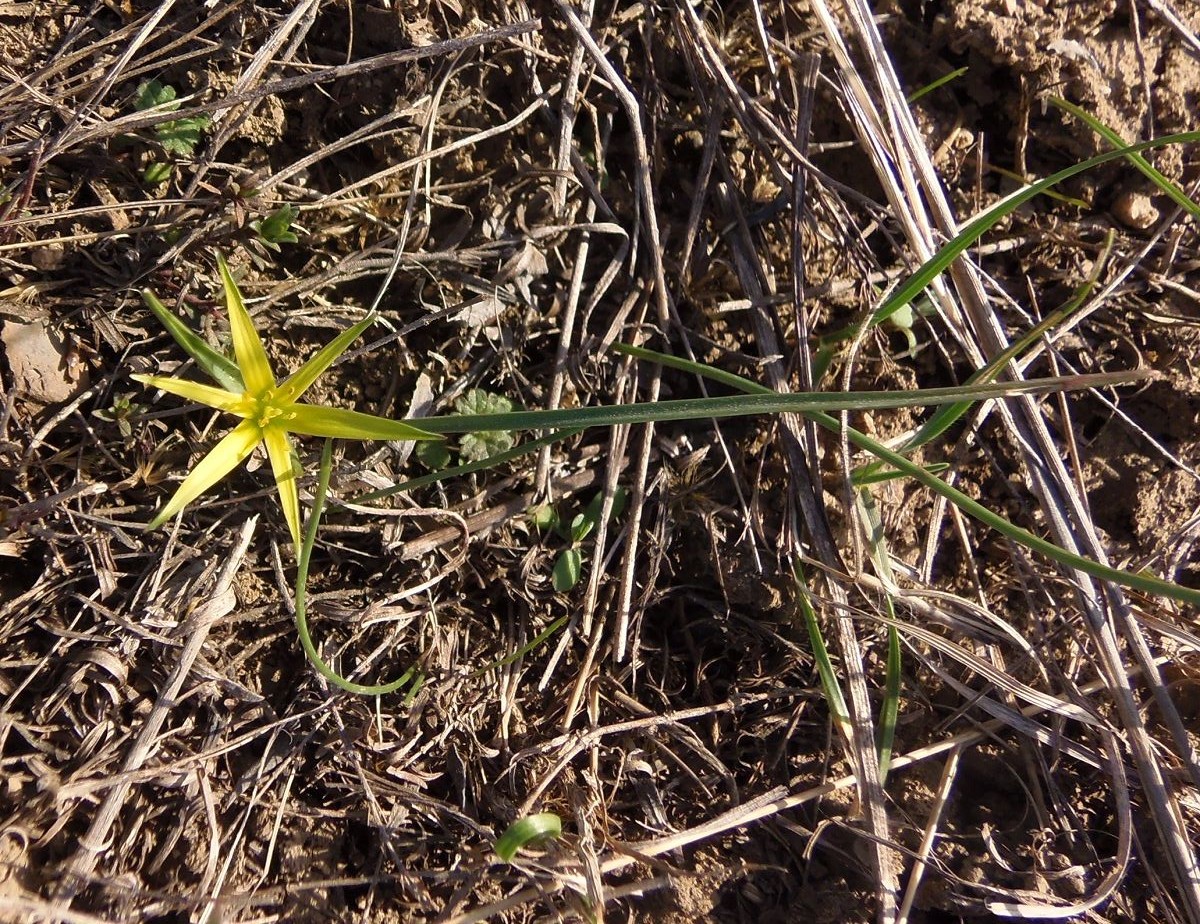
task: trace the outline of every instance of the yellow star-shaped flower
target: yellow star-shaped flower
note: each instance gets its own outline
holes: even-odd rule
[[[149,292],[144,293],[147,303],[181,345],[222,387],[214,387],[182,379],[151,375],[132,375],[136,381],[243,418],[241,423],[224,437],[197,465],[146,528],[160,526],[220,480],[253,452],[260,443],[265,443],[279,491],[282,508],[294,543],[300,545],[300,518],[297,479],[300,471],[289,434],[337,438],[401,440],[434,439],[440,438],[402,422],[343,409],[298,403],[303,394],[375,319],[371,315],[338,336],[281,383],[277,384],[263,345],[225,261],[218,254],[218,264],[225,292],[236,363],[216,352],[178,320]]]

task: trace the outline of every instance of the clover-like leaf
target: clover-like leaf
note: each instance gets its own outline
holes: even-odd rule
[[[511,431],[483,431],[465,434],[459,441],[459,453],[463,462],[469,463],[481,461],[491,456],[512,448],[515,443],[515,434]],[[488,392],[482,389],[472,389],[455,401],[456,412],[461,415],[474,415],[508,413],[514,410],[513,402],[506,397]]]

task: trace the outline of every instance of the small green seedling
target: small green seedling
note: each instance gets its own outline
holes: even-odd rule
[[[212,120],[206,114],[166,121],[155,126],[154,137],[168,155],[190,158]],[[152,79],[140,84],[134,105],[138,112],[154,109],[170,112],[180,108],[175,88],[156,79]],[[157,161],[147,166],[143,174],[143,181],[148,185],[157,185],[169,179],[173,171],[173,163]]]
[[[259,243],[276,252],[280,251],[280,244],[298,242],[299,238],[292,229],[292,225],[299,213],[299,209],[291,204],[285,204],[263,218],[250,222],[250,227],[256,232]]]
[[[172,164],[156,161],[149,164],[143,172],[143,183],[148,186],[156,186],[168,181],[173,173],[174,168]]]
[[[529,511],[530,522],[541,532],[554,531],[570,545],[558,555],[552,574],[552,582],[555,590],[564,594],[576,586],[584,573],[582,543],[601,521],[604,496],[602,492],[596,495],[582,512],[578,513],[568,522],[562,521],[553,505],[542,505]],[[609,522],[616,520],[623,512],[627,498],[627,493],[624,488],[617,488],[614,493],[612,506],[609,516]]]
[[[459,441],[458,452],[461,462],[468,465],[478,463],[511,450],[516,442],[516,431],[471,431],[463,434]],[[472,389],[454,401],[454,416],[507,414],[514,412],[514,404],[509,398],[480,389]],[[430,442],[418,445],[416,452],[420,462],[431,471],[440,471],[449,465],[452,457],[450,449],[443,443]]]
[[[120,395],[115,398],[111,407],[99,409],[95,411],[96,416],[104,420],[115,423],[122,437],[127,440],[132,437],[132,430],[131,419],[137,416],[144,410],[144,406],[133,401],[131,395]]]
[[[562,820],[556,813],[544,812],[522,818],[515,822],[495,841],[494,851],[504,862],[510,862],[520,849],[560,837],[562,833]]]
[[[463,462],[477,462],[510,449],[515,443],[516,434],[511,431],[467,432],[459,441],[459,455]],[[481,389],[472,389],[455,401],[456,414],[463,415],[503,414],[514,412],[514,403],[507,398]]]

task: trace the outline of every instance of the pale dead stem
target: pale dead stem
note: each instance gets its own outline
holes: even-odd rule
[[[203,115],[213,115],[239,105],[250,103],[339,79],[363,75],[402,64],[444,55],[501,41],[536,30],[540,26],[537,20],[528,20],[474,35],[373,56],[346,64],[315,67],[300,75],[268,81],[239,93],[234,93],[213,102],[178,109],[166,115],[159,113],[135,113],[107,121],[99,121],[71,136],[73,146],[155,126],[166,119],[177,120]],[[12,158],[30,155],[37,147],[36,141],[0,146],[0,155]]]
[[[669,836],[640,842],[616,844],[600,864],[601,874],[612,875],[670,853],[817,801],[833,793],[858,787],[857,776],[849,775],[789,795],[783,786],[738,806],[703,823]],[[1009,892],[991,889],[996,897],[989,910],[1021,917],[1062,919],[1083,913],[1107,899],[1120,882],[1130,859],[1132,823],[1116,737],[1107,733],[1104,753],[1075,746],[1073,756],[1097,767],[1107,763],[1118,787],[1114,795],[1114,807],[1122,834],[1114,868],[1105,875],[1087,898],[1074,904],[1022,906],[1007,900]],[[762,697],[749,697],[744,700],[643,718],[560,736],[537,747],[536,753],[558,750],[550,776],[560,771],[577,755],[597,745],[604,738],[623,735],[635,730],[665,729],[675,724],[720,712],[748,707]],[[993,720],[893,759],[893,772],[942,756],[946,758],[937,806],[927,825],[925,840],[932,840],[937,815],[950,793],[958,755],[1009,727],[1006,720]],[[477,924],[566,889],[582,890],[584,875],[561,869],[555,879],[518,892],[504,899],[448,918],[445,924]],[[1079,689],[1085,695],[1094,695],[1105,690],[1105,681],[1096,681]],[[1044,710],[1031,705],[1020,712],[1023,717],[1032,718]],[[1068,744],[1068,740],[1058,735],[1055,746]],[[530,799],[522,808],[527,812],[537,799]],[[928,856],[926,847],[917,851],[917,858]],[[551,781],[545,778],[537,792],[542,792]],[[517,760],[531,756],[533,751],[515,755]],[[1131,668],[1130,677],[1139,676],[1139,668]],[[788,695],[785,690],[764,696]]]
[[[257,525],[257,516],[251,516],[244,523],[209,594],[184,624],[187,638],[171,674],[125,755],[120,772],[123,776],[137,772],[156,749],[162,728],[173,709],[213,624],[234,609],[237,604],[232,585],[250,545]],[[78,848],[67,864],[64,877],[54,897],[54,911],[69,909],[74,898],[86,884],[96,864],[109,845],[109,833],[123,806],[132,784],[125,777],[109,789],[93,817],[86,834],[80,839]]]
[[[654,182],[644,120],[650,117],[598,43],[574,7],[560,0],[556,0],[556,6],[577,40],[617,97],[628,118],[633,140],[636,195],[641,211],[641,221],[633,237],[635,242],[645,236],[643,251],[650,267],[650,283],[646,298],[653,307],[657,324],[664,332],[675,319],[666,278]],[[640,559],[640,525],[644,509],[650,460],[654,442],[654,425],[648,424],[641,429],[637,446],[632,453],[634,464],[624,474],[630,483],[627,526],[616,601],[616,625],[622,634],[614,639],[618,659],[628,648],[627,633],[635,594],[636,574]],[[562,727],[567,729],[573,723],[586,689],[592,681],[596,655],[605,634],[603,622],[593,625],[598,579],[594,577],[590,583],[579,631],[590,640],[585,662],[573,687]],[[661,387],[661,368],[649,371],[649,381],[643,393],[636,396],[642,400],[657,401]],[[606,481],[606,509],[611,509],[611,489],[616,483],[617,473],[610,465]],[[607,534],[607,525],[602,517],[594,547],[600,549]],[[619,430],[613,458],[624,455],[625,437]],[[636,242],[632,249],[634,260],[639,255]]]
[[[838,62],[840,74],[855,104],[854,128],[875,161],[877,173],[920,261],[938,247],[932,224],[944,240],[954,236],[957,225],[883,45],[871,12],[861,0],[848,0],[846,8],[878,95],[869,93],[839,36],[839,29],[823,0],[814,3]],[[1073,579],[1132,753],[1189,919],[1200,922],[1200,871],[1173,785],[1167,780],[1120,661],[1118,631],[1133,651],[1195,786],[1199,769],[1191,743],[1122,590],[1111,584],[1098,591],[1090,577],[1076,572]],[[1036,402],[1023,400],[1000,405],[999,413],[1021,449],[1032,488],[1040,500],[1056,544],[1104,563],[1107,559],[1085,503],[1063,463]],[[1008,342],[969,262],[960,258],[950,272],[961,306],[940,286],[932,287],[941,315],[974,362],[999,354]]]
[[[844,743],[860,784],[859,793],[864,811],[875,878],[880,920],[889,921],[895,914],[896,869],[889,848],[890,835],[875,743],[875,726],[862,657],[863,645],[850,619],[845,617],[849,600],[847,589],[838,581],[828,581],[826,587],[836,614],[834,623],[851,717],[851,728]],[[828,525],[820,483],[814,484],[808,455],[818,452],[811,429],[805,439],[799,420],[789,414],[781,419],[779,432],[787,458],[792,496],[801,513],[817,558],[830,571],[842,571],[841,557]],[[733,180],[725,167],[721,198],[734,221],[733,248],[739,279],[753,307],[764,304],[769,276],[755,256],[762,250],[751,241],[746,221],[728,190]],[[739,94],[728,91],[736,85],[708,38],[707,30],[689,5],[677,15],[686,47],[695,49],[709,72],[721,75],[712,83],[726,89],[725,99],[736,111],[742,107]],[[772,389],[787,390],[788,382],[774,325],[761,308],[752,307],[750,315],[759,352],[768,360],[766,369]],[[801,525],[794,521],[790,529],[793,555],[801,553]],[[784,173],[777,165],[774,172]]]

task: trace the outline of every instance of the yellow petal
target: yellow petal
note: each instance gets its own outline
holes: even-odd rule
[[[134,380],[195,402],[224,411],[246,416],[240,409],[244,401],[243,395],[232,393],[223,389],[186,380],[162,376],[136,374],[129,376]]]
[[[279,400],[285,403],[297,401],[315,381],[350,345],[362,332],[374,322],[376,316],[370,315],[342,333],[308,360],[279,387]]]
[[[183,509],[188,504],[215,484],[250,454],[261,438],[261,432],[255,422],[246,420],[227,435],[202,459],[182,483],[168,503],[149,524],[147,529],[154,529]]]
[[[300,547],[300,519],[297,480],[300,470],[294,456],[291,444],[286,432],[279,427],[272,426],[265,429],[263,433],[279,492],[283,511],[296,548]]]
[[[275,380],[262,342],[254,326],[235,282],[223,257],[218,254],[218,264],[225,292],[235,354],[247,391],[256,396],[275,386]]]
[[[305,435],[336,438],[400,440],[441,439],[437,435],[428,433],[403,422],[344,409],[302,404],[295,404],[284,407],[279,422],[291,432]]]

